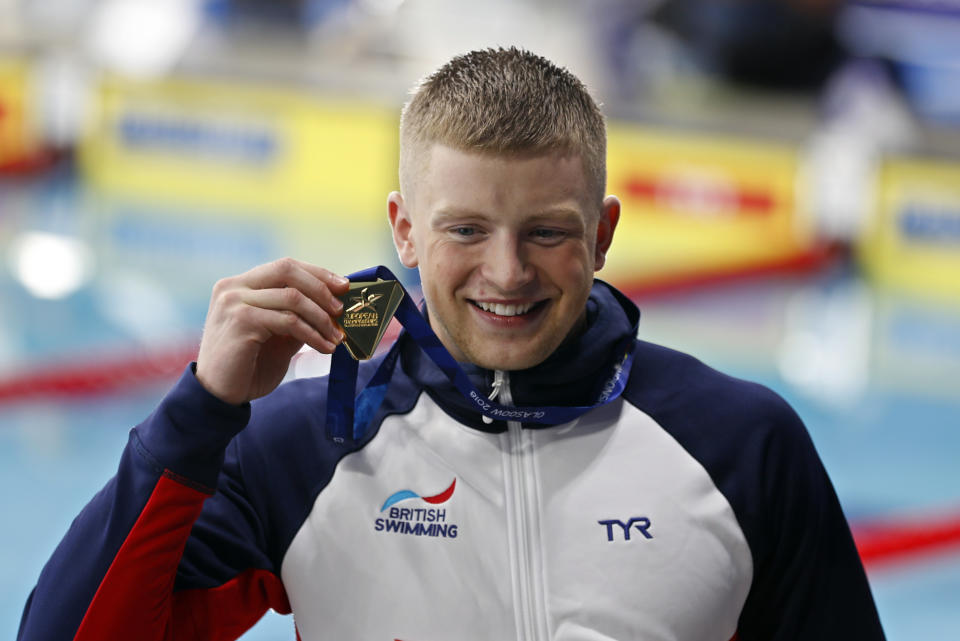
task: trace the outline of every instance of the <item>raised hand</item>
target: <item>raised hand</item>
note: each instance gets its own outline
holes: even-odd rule
[[[344,336],[334,319],[342,313],[343,305],[336,297],[348,291],[348,280],[326,269],[290,258],[285,258],[255,268],[243,274],[218,280],[213,289],[197,362],[196,377],[209,392],[228,403],[239,404],[268,394],[282,381],[292,357],[305,344],[323,353],[332,353]]]

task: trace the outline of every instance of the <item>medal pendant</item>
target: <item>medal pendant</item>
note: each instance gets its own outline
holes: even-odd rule
[[[351,282],[347,294],[338,297],[344,306],[344,311],[339,323],[345,334],[344,344],[351,355],[357,360],[368,360],[374,353],[403,297],[403,289],[396,280],[376,280],[378,281]]]

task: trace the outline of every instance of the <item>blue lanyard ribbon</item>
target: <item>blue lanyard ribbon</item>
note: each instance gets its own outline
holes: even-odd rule
[[[568,406],[518,407],[501,405],[490,400],[474,386],[467,375],[444,346],[404,289],[404,295],[394,315],[409,335],[480,414],[494,420],[508,420],[551,425],[569,422],[589,411],[615,400],[624,390],[633,360],[635,332],[624,337],[616,351],[623,355],[616,363],[609,379],[603,387],[595,404],[588,406]],[[358,363],[341,343],[332,356],[327,395],[327,428],[329,436],[336,442],[344,442],[350,435],[355,442],[361,439],[371,418],[382,402],[399,355],[398,342],[396,342],[359,395],[355,397]],[[352,273],[347,278],[352,281],[393,280],[399,281],[389,269],[379,266]]]

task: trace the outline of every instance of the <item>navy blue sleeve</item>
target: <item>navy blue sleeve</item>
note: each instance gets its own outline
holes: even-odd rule
[[[729,501],[750,547],[755,569],[752,584],[739,620],[737,641],[848,641],[852,639],[875,641],[885,639],[867,579],[836,493],[802,421],[783,399],[763,386],[726,376],[679,352],[640,341],[625,398],[648,413],[703,465],[717,487]]]
[[[162,639],[177,630],[176,614],[186,612],[185,601],[174,599],[174,579],[187,538],[204,505],[219,481],[227,445],[249,420],[251,407],[226,405],[205,391],[189,368],[147,421],[132,430],[116,474],[79,514],[44,568],[26,606],[18,635],[18,640],[106,639],[119,638]],[[240,491],[233,495],[232,515],[221,524],[220,538],[253,549],[245,531],[248,526]]]
[[[882,640],[884,636],[866,576],[838,498],[805,427],[791,408],[777,399],[769,399],[760,434],[743,455],[744,463],[758,465],[757,494],[760,506],[742,518],[751,520],[750,542],[754,559],[754,581],[740,619],[739,641],[805,639],[839,640],[854,639],[867,641]]]

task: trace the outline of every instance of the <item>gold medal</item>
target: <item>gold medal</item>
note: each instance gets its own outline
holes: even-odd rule
[[[349,291],[338,299],[344,304],[344,311],[339,323],[345,334],[344,344],[351,355],[358,360],[369,359],[374,353],[403,297],[403,289],[396,280],[376,280],[378,281],[350,282]]]

